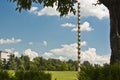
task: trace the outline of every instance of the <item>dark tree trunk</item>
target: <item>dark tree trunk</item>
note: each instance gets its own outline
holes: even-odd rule
[[[114,5],[116,6],[111,6],[109,7],[110,17],[110,40],[111,52],[111,56],[110,63],[113,64],[119,62],[120,62],[120,6],[118,6]]]
[[[120,62],[120,0],[98,0],[105,5],[109,10],[110,16],[110,41],[111,51],[111,55],[110,64],[112,64]]]

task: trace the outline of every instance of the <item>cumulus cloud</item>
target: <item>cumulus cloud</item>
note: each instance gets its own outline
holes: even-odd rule
[[[46,46],[47,46],[48,42],[47,44],[47,41],[43,41],[43,45]]]
[[[4,51],[11,53],[14,51],[14,48],[10,48],[12,49],[5,49]]]
[[[72,28],[76,27],[76,25],[71,23],[65,23],[60,25],[63,27],[68,27]]]
[[[81,3],[81,16],[83,17],[94,16],[100,19],[107,18],[108,18],[109,14],[109,12],[107,8],[102,4],[100,5],[96,5],[96,6],[92,4],[97,3],[97,0],[79,0]]]
[[[70,45],[64,44],[66,45],[61,45],[62,48],[58,48],[50,50],[49,52],[45,52],[43,55],[44,57],[48,59],[49,58],[57,58],[61,60],[66,60],[71,59],[76,60],[77,53],[76,55],[77,51],[77,43],[72,43],[74,44],[68,44]],[[81,47],[86,46],[87,46],[87,42],[86,41],[82,41],[84,42],[81,42]]]
[[[80,27],[81,31],[85,31],[89,32],[93,30],[94,30],[90,25],[90,23],[86,21],[87,22],[85,22],[79,26],[81,27],[81,29]],[[70,31],[74,32],[78,31],[78,29],[77,25],[70,23],[64,23],[66,24],[61,24],[61,26],[66,27],[72,28],[72,30]]]
[[[27,44],[32,45],[33,45],[33,42],[30,42]]]
[[[84,42],[81,42],[81,47],[86,46],[87,46],[87,42],[86,41],[82,41]]]
[[[10,39],[0,39],[0,44],[9,44],[18,43],[22,41],[23,40],[19,39],[12,38]]]
[[[24,55],[26,55],[30,58],[31,62],[35,57],[38,57],[38,53],[34,51],[30,50],[32,49],[27,49],[24,51]]]
[[[32,14],[32,12],[36,13],[38,9],[38,7],[33,7],[35,6],[31,7],[32,8],[28,11],[31,12]]]
[[[43,55],[43,57],[48,58],[56,58],[62,60],[66,60],[70,59],[77,60],[77,43],[72,44],[66,45],[68,44],[64,45],[62,45],[61,48],[59,48],[53,49],[48,52],[45,52]],[[92,64],[100,64],[101,65],[105,63],[109,63],[110,58],[110,54],[104,55],[98,55],[95,48],[88,48],[88,50],[82,51],[81,52],[81,63],[85,61],[88,61]],[[86,42],[83,42],[83,44],[86,44]]]
[[[56,11],[57,6],[51,7],[44,7],[43,9],[39,10],[38,11],[38,7],[35,7],[35,6],[31,8],[29,12],[33,13],[39,16],[45,15],[52,16],[59,16],[60,14],[60,13]]]
[[[75,42],[74,44],[66,45],[62,45],[61,44],[62,48],[58,48],[50,50],[49,52],[45,52],[43,56],[46,58],[55,58],[63,60],[68,60],[66,59],[70,58],[74,60],[76,59],[76,53],[75,55],[76,51],[76,45],[77,45]],[[71,55],[71,53],[72,53],[72,54]]]
[[[9,49],[5,49],[4,51],[8,52],[9,53],[13,54],[17,57],[20,57],[20,55],[18,51],[13,48]]]
[[[94,48],[89,48],[88,50],[82,51],[81,52],[81,62],[86,61],[88,61],[93,64],[98,64],[103,65],[105,63],[109,63],[110,58],[110,54],[104,55],[99,55],[96,53],[96,49]]]
[[[93,16],[99,18],[99,19],[108,18],[109,14],[109,12],[107,8],[102,4],[100,5],[96,5],[96,6],[92,4],[97,2],[97,0],[77,0],[80,1],[81,5],[81,15],[82,17],[86,17]],[[30,11],[31,12],[37,14],[39,16],[45,15],[52,16],[59,16],[59,12],[57,11],[56,10],[57,6],[52,7],[54,8],[48,7],[46,7],[40,10],[39,11],[37,7],[32,7]],[[69,13],[67,17],[75,16],[77,15],[73,15],[72,13]],[[77,11],[77,4],[75,4],[75,7]]]
[[[81,26],[80,24],[81,29],[80,27],[81,31],[89,31],[87,32],[94,30],[90,25],[90,23],[86,21],[87,22],[84,22]],[[71,30],[73,31],[78,31],[78,27],[76,27]]]
[[[60,15],[59,12],[56,11],[56,5],[55,7],[51,8],[53,7],[46,7],[39,11],[38,11],[37,15],[40,16],[44,15],[53,16],[59,16]]]
[[[30,58],[31,62],[34,58],[39,56],[37,52],[31,50],[31,49],[27,49],[24,51],[24,55],[28,56]],[[7,49],[3,50],[9,53],[13,54],[17,57],[20,57],[21,56],[19,52],[13,48],[9,49]]]

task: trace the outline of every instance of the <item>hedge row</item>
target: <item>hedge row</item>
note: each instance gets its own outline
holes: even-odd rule
[[[4,70],[0,71],[0,80],[51,80],[51,75],[50,74],[39,71],[16,71],[15,70],[14,75],[10,76],[12,75],[7,72],[9,71],[2,71]]]
[[[81,67],[81,71],[80,71],[78,76],[78,80],[120,80],[120,64],[116,64],[114,65],[105,65],[102,67],[98,65],[92,66],[85,66]]]

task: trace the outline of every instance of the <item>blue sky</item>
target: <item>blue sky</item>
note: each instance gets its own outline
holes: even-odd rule
[[[49,8],[43,8],[43,6],[38,5],[34,4],[31,9],[30,11],[24,11],[24,10],[20,13],[16,11],[15,12],[16,5],[6,0],[0,0],[0,12],[1,10],[0,17],[0,50],[5,50],[16,54],[17,55],[24,54],[29,56],[33,58],[37,56],[42,56],[46,58],[50,58],[50,57],[54,58],[58,58],[62,60],[66,60],[71,59],[76,60],[77,58],[77,44],[76,46],[77,40],[77,16],[72,14],[68,14],[68,16],[64,17],[59,17],[59,13],[54,9],[57,7]],[[97,64],[109,63],[110,52],[109,33],[109,14],[107,9],[104,5],[99,5],[95,6],[91,4],[96,2],[96,0],[86,0],[86,3],[84,0],[80,0],[81,2],[81,40],[82,48],[81,52],[82,52],[81,56],[81,60],[84,61],[84,60],[88,60],[92,63],[99,63]],[[76,4],[75,7],[76,9]],[[95,59],[90,59],[93,58]],[[101,58],[102,60],[99,59]]]

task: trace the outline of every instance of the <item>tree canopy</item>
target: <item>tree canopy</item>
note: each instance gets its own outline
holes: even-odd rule
[[[76,12],[75,8],[74,10],[74,4],[78,1],[76,0],[11,0],[9,1],[17,4],[16,10],[20,12],[22,11],[22,9],[26,10],[30,10],[33,3],[43,4],[43,7],[52,7],[57,6],[57,9],[56,9],[59,13],[60,11],[60,16],[62,16],[66,15],[70,12],[72,12],[74,15]]]

